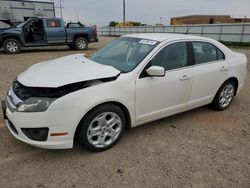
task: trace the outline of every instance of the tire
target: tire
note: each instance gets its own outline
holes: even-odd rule
[[[88,47],[88,41],[83,37],[79,37],[75,40],[74,45],[75,49],[78,50],[86,50]]]
[[[80,145],[91,151],[95,152],[99,152],[107,150],[114,146],[118,142],[122,136],[124,132],[126,123],[126,119],[124,114],[122,110],[118,106],[111,104],[106,104],[97,107],[89,113],[87,115],[81,122],[79,126],[80,126],[77,133],[77,140]]]
[[[221,86],[216,95],[212,103],[212,105],[216,110],[221,111],[227,109],[229,107],[233,100],[236,92],[236,86],[234,82],[230,80],[228,80]]]
[[[19,41],[15,39],[13,39],[9,38],[11,39],[6,39],[3,43],[3,48],[6,53],[11,54],[15,54],[20,53],[21,49],[21,45]]]

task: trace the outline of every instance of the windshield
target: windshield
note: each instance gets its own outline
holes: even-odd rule
[[[145,39],[128,37],[123,37],[116,40],[115,40],[91,56],[90,59],[98,63],[106,65],[109,65],[115,68],[124,73],[132,71],[153,49],[157,46],[159,42]]]
[[[21,23],[17,25],[18,28],[23,27],[29,20],[26,21]]]

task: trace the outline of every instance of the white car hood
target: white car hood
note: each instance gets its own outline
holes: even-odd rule
[[[40,87],[55,88],[66,85],[79,82],[86,81],[95,80],[103,78],[109,78],[114,77],[120,74],[120,71],[110,66],[99,64],[86,58],[81,54],[77,54],[59,58],[34,65],[18,76],[17,80],[25,86],[30,87]]]

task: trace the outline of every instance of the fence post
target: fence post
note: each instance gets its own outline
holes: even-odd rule
[[[247,24],[243,24],[241,36],[240,42],[244,41],[243,40],[243,38],[245,30],[245,25]]]
[[[204,25],[202,25],[201,37],[202,35],[203,37],[204,31]]]
[[[219,37],[219,41],[221,41],[221,37],[222,33],[223,25],[221,25],[220,30]]]

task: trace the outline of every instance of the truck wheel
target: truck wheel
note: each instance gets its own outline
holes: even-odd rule
[[[5,52],[9,54],[16,54],[20,52],[21,50],[21,45],[19,41],[15,39],[8,39],[4,41],[3,46]]]
[[[80,50],[86,50],[88,47],[88,41],[84,38],[82,37],[80,37],[76,39],[74,45],[75,45],[75,49]]]

